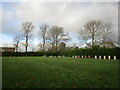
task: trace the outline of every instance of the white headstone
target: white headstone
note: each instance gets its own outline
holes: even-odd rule
[[[114,60],[116,60],[116,56],[114,56]]]
[[[60,58],[60,56],[57,57]]]
[[[83,59],[83,54],[82,57]]]
[[[50,57],[52,57],[51,55]]]
[[[109,61],[111,58],[111,56],[108,56]]]
[[[99,59],[101,59],[101,56],[99,56]]]
[[[97,59],[97,56],[95,54],[95,59]]]
[[[61,57],[66,57],[64,55]]]
[[[89,59],[91,56],[88,56]]]
[[[77,58],[77,56],[74,57]]]
[[[106,59],[106,56],[104,56],[104,59]]]

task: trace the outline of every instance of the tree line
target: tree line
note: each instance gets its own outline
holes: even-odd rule
[[[112,24],[107,22],[108,23],[98,20],[91,20],[87,22],[86,22],[80,30],[78,30],[78,34],[81,38],[81,39],[86,41],[89,40],[92,42],[86,43],[87,46],[85,46],[89,48],[100,47],[115,47],[115,46],[112,40],[113,38],[113,34],[111,30],[112,28]],[[66,34],[65,33],[63,27],[60,27],[56,25],[52,26],[47,25],[49,24],[43,23],[45,24],[40,25],[39,30],[39,34],[41,38],[43,43],[42,44],[42,50],[44,53],[45,49],[46,42],[50,42],[49,43],[51,46],[51,50],[57,52],[64,49],[63,46],[64,48],[66,44],[64,43],[70,40],[69,36]],[[23,44],[25,47],[25,52],[28,52],[29,40],[31,39],[32,35],[32,31],[33,31],[35,26],[34,26],[32,22],[24,22],[22,25],[22,35],[18,35],[14,38],[15,44],[16,52],[18,52],[18,48],[19,46],[20,40],[24,40],[25,42]],[[58,47],[61,46],[61,48]]]
[[[39,34],[42,39],[43,42],[42,47],[44,52],[45,50],[45,46],[46,42],[49,42],[52,47],[50,48],[56,52],[58,51],[58,45],[61,41],[61,45],[65,40],[65,42],[69,40],[69,38],[64,38],[62,37],[66,36],[64,32],[63,28],[55,25],[56,26],[51,26],[51,27],[47,24],[45,23],[43,24],[39,27],[40,31],[39,29]],[[32,32],[34,28],[34,24],[33,26],[32,22],[24,22],[22,26],[23,27],[22,32],[23,34],[22,35],[18,35],[14,38],[15,44],[16,52],[18,51],[18,47],[21,39],[22,40],[24,39],[25,41],[26,42],[22,44],[25,46],[25,52],[29,51],[28,50],[29,40],[32,36]]]

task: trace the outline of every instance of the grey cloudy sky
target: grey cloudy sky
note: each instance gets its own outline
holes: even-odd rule
[[[0,11],[2,11],[2,33],[0,33],[0,36],[5,37],[3,38],[8,40],[3,40],[4,43],[10,41],[10,42],[12,41],[12,37],[14,37],[14,35],[18,34],[21,29],[22,31],[22,27],[21,24],[25,21],[32,21],[35,26],[33,33],[36,41],[36,36],[38,36],[39,26],[44,22],[49,24],[50,25],[56,25],[60,26],[64,28],[65,32],[69,32],[72,38],[77,38],[77,32],[81,27],[82,29],[83,24],[88,21],[93,19],[105,21],[103,22],[111,22],[113,26],[112,30],[115,34],[116,38],[117,37],[118,29],[118,3],[116,2],[94,2],[96,0],[92,0],[93,2],[84,2],[35,2],[36,0],[33,2],[25,2],[25,0],[19,0],[22,2],[16,2],[13,0],[15,2],[7,2],[10,0],[6,0],[6,2],[6,3],[3,2]],[[48,0],[44,0],[46,1]]]

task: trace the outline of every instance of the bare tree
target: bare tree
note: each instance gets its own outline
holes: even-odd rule
[[[59,47],[58,45],[59,51],[62,51],[66,50],[66,44],[63,42],[59,43]]]
[[[112,32],[110,30],[112,27],[110,23],[105,23],[101,21],[97,20],[92,20],[88,21],[84,26],[83,29],[80,30],[79,33],[82,37],[85,41],[86,40],[91,39],[92,40],[91,45],[92,46],[99,44],[101,44],[107,40],[111,34]]]
[[[32,35],[31,33],[34,27],[32,23],[33,22],[27,22],[23,23],[23,29],[25,41],[25,52],[27,52],[28,46],[28,42],[30,38]]]
[[[49,28],[49,27],[46,23],[40,26],[40,34],[43,40],[43,51],[45,51],[45,44],[47,39],[46,34],[47,36],[47,31]]]
[[[53,49],[55,49],[56,53],[58,50],[58,44],[60,41],[60,36],[64,35],[63,34],[63,28],[61,27],[56,26],[52,26],[50,29],[49,33],[50,37],[51,44]]]
[[[37,45],[38,49],[37,51],[42,51],[43,49],[43,45],[41,43]]]
[[[15,50],[17,53],[18,51],[19,46],[21,39],[22,41],[22,35],[20,33],[18,36],[17,34],[14,38],[14,40],[15,44],[14,42]]]
[[[17,35],[14,39],[15,45],[14,43],[15,49],[15,51],[18,52],[18,46],[20,42],[20,39],[22,39],[18,36]]]
[[[112,26],[111,23],[103,23],[103,29],[101,30],[100,36],[101,36],[101,42],[100,42],[100,45],[103,45],[105,47],[105,45],[103,44],[107,43],[111,45],[113,45],[111,43],[113,43],[112,39],[114,38],[113,33],[111,31]],[[109,42],[109,43],[108,42]]]

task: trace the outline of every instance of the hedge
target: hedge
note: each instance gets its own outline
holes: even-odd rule
[[[94,57],[95,55],[100,56],[101,54],[102,58],[104,56],[109,56],[109,55],[113,57],[116,56],[118,56],[116,57],[120,59],[120,55],[119,51],[120,53],[120,48],[116,47],[117,48],[106,48],[92,49],[84,49],[82,48],[74,50],[63,51],[62,54],[62,55],[71,56],[76,55],[83,56],[81,55],[86,56],[90,56]]]
[[[104,54],[105,56],[109,56],[109,55],[113,57],[114,56],[118,56],[116,57],[120,59],[120,53],[119,55],[120,48],[118,47],[115,48],[106,48],[92,49],[86,49],[80,48],[73,50],[68,50],[60,52],[49,52],[51,51],[45,52],[2,52],[2,56],[44,56],[42,55],[51,56],[56,56],[61,55],[62,57],[62,55],[70,57],[74,55],[74,56],[77,55],[82,56],[82,55],[86,56],[90,56],[94,57],[95,55],[99,56],[100,54],[103,58]]]
[[[50,55],[55,56],[60,55],[60,53],[59,52],[55,53],[57,52],[2,52],[2,56],[24,56],[22,57],[29,56],[45,56],[43,55],[50,56]]]

